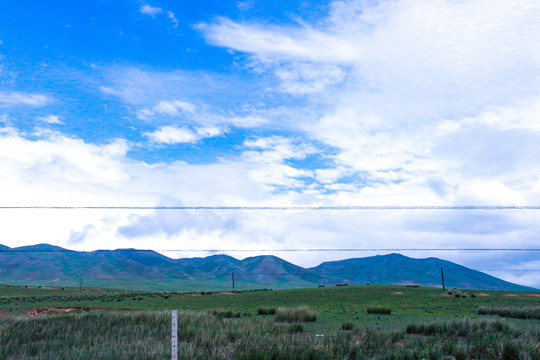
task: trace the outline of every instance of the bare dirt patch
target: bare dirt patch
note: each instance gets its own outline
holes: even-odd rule
[[[32,309],[32,310],[28,312],[28,315],[33,317],[37,316],[41,314],[52,313],[66,313],[74,311],[80,311],[84,309],[85,308],[79,307],[40,307],[38,308]]]
[[[515,294],[506,294],[502,295],[502,297],[516,297],[519,295]]]
[[[27,314],[32,317],[49,313],[68,313],[76,311],[132,311],[137,309],[125,308],[100,308],[78,307],[38,307],[40,308],[35,308],[28,312]]]
[[[405,293],[401,292],[394,292],[391,294],[396,295],[405,295]]]
[[[530,297],[540,297],[540,294],[533,294],[529,293],[527,294],[523,294],[523,296]]]
[[[491,295],[484,293],[476,293],[475,295],[479,297],[488,297]]]

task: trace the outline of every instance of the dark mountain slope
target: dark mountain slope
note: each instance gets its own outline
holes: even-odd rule
[[[370,257],[349,259],[340,261],[326,262],[310,270],[340,279],[344,282],[361,284],[366,282],[373,283],[416,284],[427,286],[441,286],[441,267],[444,272],[446,287],[450,287],[473,289],[486,289],[520,291],[531,290],[531,288],[520,286],[448,261],[436,258],[418,259],[411,258],[398,254],[390,254]]]
[[[415,259],[398,254],[326,262],[316,267],[306,269],[274,256],[257,256],[239,260],[227,255],[215,255],[203,258],[172,259],[150,250],[123,249],[86,252],[77,252],[46,244],[13,248],[0,245],[0,283],[16,284],[74,286],[81,278],[93,286],[110,286],[137,289],[171,290],[226,289],[231,287],[231,274],[235,274],[236,288],[287,288],[316,286],[320,284],[332,285],[339,283],[359,284],[372,283],[417,284],[427,286],[441,286],[440,268],[444,268],[446,287],[516,291],[533,289],[511,283],[448,261],[435,258]]]
[[[239,272],[239,279],[245,279],[269,285],[276,283],[280,283],[287,282],[296,284],[296,286],[312,286],[320,283],[321,278],[319,274],[288,262],[278,257],[277,256],[260,256],[250,257],[242,260],[242,266]]]

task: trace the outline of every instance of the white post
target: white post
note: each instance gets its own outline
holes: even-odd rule
[[[177,360],[178,358],[177,345],[177,329],[178,311],[176,310],[172,310],[171,337],[171,360]]]

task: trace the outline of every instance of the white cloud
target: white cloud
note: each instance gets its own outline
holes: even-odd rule
[[[344,167],[335,167],[331,168],[318,169],[315,171],[315,175],[318,182],[325,184],[333,184],[339,181],[339,179],[348,174],[350,172]],[[354,184],[352,189],[356,190],[356,186]]]
[[[328,85],[335,85],[341,82],[345,74],[345,72],[339,67],[334,65],[296,64],[298,65],[280,68],[276,70],[276,74],[281,82],[281,89],[286,92],[293,94],[298,94],[315,93],[323,91]]]
[[[244,147],[259,150],[255,152],[249,152],[248,154],[266,162],[271,162],[280,161],[284,159],[302,159],[316,152],[316,151],[313,147],[303,144],[298,145],[293,143],[292,139],[276,136],[270,137],[261,137],[251,140],[244,141]]]
[[[162,8],[154,7],[151,6],[147,4],[142,4],[139,10],[142,13],[140,14],[149,15],[153,17],[163,12]]]
[[[484,125],[496,130],[502,131],[509,130],[515,130],[540,131],[540,97],[534,97],[509,106],[499,106],[482,112],[474,117],[467,117],[459,121],[455,121],[449,130],[455,132],[461,127],[466,126],[472,127],[480,125]],[[446,126],[450,125],[449,121]]]
[[[171,99],[171,91],[174,97],[178,95],[178,90],[191,89],[196,85],[196,77],[188,73],[180,71],[165,72],[154,72],[145,70],[135,67],[113,67],[101,70],[105,76],[105,80],[107,83],[99,87],[104,94],[116,96],[130,105],[154,104],[163,99]]]
[[[180,110],[192,113],[196,110],[193,105],[189,103],[181,101],[176,100],[174,101],[161,101],[154,107],[154,111],[161,113],[176,116],[174,115],[178,115],[179,111]]]
[[[146,134],[153,141],[157,143],[164,144],[193,143],[197,142],[205,138],[213,137],[221,135],[223,133],[220,129],[211,127],[199,128],[194,131],[187,128],[181,128],[170,126],[164,126],[153,132]]]
[[[167,18],[172,22],[174,29],[178,28],[179,22],[175,15],[172,11],[168,11],[164,10],[163,9],[158,7],[154,7],[148,4],[142,4],[139,10],[142,15],[148,15],[154,18],[158,15],[162,14],[166,14]]]
[[[170,11],[168,11],[167,14],[169,19],[173,22],[174,28],[177,28],[179,24],[179,22],[174,13]]]
[[[514,99],[538,86],[534,80],[540,73],[540,47],[535,40],[540,32],[539,26],[534,19],[540,10],[537,1],[527,1],[519,4],[502,1],[468,1],[455,3],[444,1],[403,1],[385,2],[377,6],[367,6],[361,1],[335,2],[327,24],[316,29],[306,25],[294,27],[262,26],[255,24],[242,24],[223,19],[214,24],[201,26],[209,42],[251,54],[264,62],[289,61],[348,65],[353,67],[347,89],[354,83],[357,90],[374,90],[383,96],[368,96],[380,106],[383,97],[393,100],[393,108],[413,109],[420,116],[422,106],[435,110],[439,116],[450,110],[465,111],[485,106],[491,100]]]
[[[207,127],[203,128],[198,128],[197,130],[197,134],[202,137],[213,137],[221,135],[223,132],[219,128],[213,127]]]
[[[503,202],[507,204],[535,203],[540,199],[531,192],[538,182],[540,171],[534,158],[539,155],[532,143],[540,141],[538,134],[526,134],[526,130],[536,131],[539,117],[538,103],[540,66],[540,24],[535,20],[540,14],[540,3],[535,1],[513,2],[483,0],[454,2],[401,0],[371,4],[361,1],[334,1],[327,19],[314,25],[279,26],[235,22],[224,18],[200,27],[210,43],[245,53],[263,65],[259,70],[274,72],[281,83],[281,90],[308,96],[314,116],[300,119],[298,126],[309,136],[332,147],[336,152],[331,157],[340,171],[324,170],[315,174],[357,174],[360,189],[350,190],[359,194],[355,202],[415,203]],[[486,196],[501,190],[501,198]],[[481,183],[491,184],[482,189]]]
[[[242,11],[248,10],[248,9],[252,8],[254,4],[253,1],[254,0],[247,0],[245,1],[238,1],[237,4],[237,8]]]
[[[229,117],[221,117],[220,122],[227,123],[237,127],[244,128],[254,128],[269,123],[269,120],[263,116],[257,115],[237,116],[233,115]]]
[[[50,124],[62,124],[62,121],[60,121],[59,117],[55,115],[46,115],[48,116],[38,117],[38,120]]]
[[[216,127],[224,129],[228,127],[234,127],[248,129],[268,125],[280,117],[288,119],[291,113],[288,109],[268,109],[250,104],[244,106],[227,108],[219,107],[225,103],[229,105],[241,101],[236,98],[241,98],[245,102],[244,84],[239,84],[237,79],[211,75],[204,73],[190,73],[179,71],[160,72],[143,70],[135,67],[122,67],[103,69],[109,84],[100,86],[100,91],[105,95],[118,97],[121,101],[127,104],[139,120],[158,122],[169,125],[176,122],[180,119],[185,123],[189,123],[199,127]]]
[[[85,144],[82,140],[68,138],[56,132],[43,132],[43,139],[35,141],[29,141],[19,136],[13,130],[1,137],[0,150],[2,161],[8,169],[12,166],[17,166],[17,172],[8,171],[4,172],[4,176],[27,185],[31,188],[32,184],[37,185],[42,180],[53,179],[73,185],[86,183],[91,184],[94,180],[101,183],[112,184],[125,179],[120,169],[121,165],[119,159],[124,157],[129,147],[125,141],[121,140],[102,146]],[[30,192],[23,200],[33,198]]]
[[[46,105],[53,101],[49,96],[41,94],[36,94],[21,92],[4,92],[0,91],[0,107],[15,106],[24,106],[41,107]]]
[[[180,116],[182,114],[193,114],[196,108],[193,104],[183,101],[179,100],[175,100],[169,101],[161,100],[156,105],[151,108],[144,108],[138,111],[137,116],[140,120],[145,120],[149,119],[158,114],[161,115],[166,115],[174,117]]]
[[[211,43],[231,48],[238,51],[254,53],[265,60],[276,59],[291,59],[320,62],[335,62],[339,63],[353,61],[357,59],[359,55],[357,47],[346,41],[326,33],[309,28],[265,29],[255,24],[239,24],[223,18],[217,23],[211,26],[202,24],[198,27],[204,32],[207,38]]]
[[[257,166],[250,170],[249,175],[255,182],[267,185],[269,189],[278,186],[282,186],[292,188],[302,188],[307,185],[299,178],[313,176],[311,171],[302,170],[285,163],[286,160],[301,160],[317,152],[313,147],[303,144],[296,144],[290,139],[275,137],[262,137],[251,140],[245,141],[244,145],[247,149],[243,154],[243,158],[251,163],[257,164]]]

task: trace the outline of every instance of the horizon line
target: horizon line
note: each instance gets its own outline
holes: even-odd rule
[[[33,252],[83,252],[106,251],[144,252],[207,252],[211,253],[228,252],[364,252],[387,251],[540,251],[540,248],[314,248],[280,249],[143,249],[127,248],[107,249],[85,250],[73,250],[50,244],[43,243],[32,245],[23,245],[12,248],[5,245],[10,250],[0,249],[0,253]],[[40,245],[47,245],[57,247],[57,249],[21,249],[19,248],[38,246]]]

